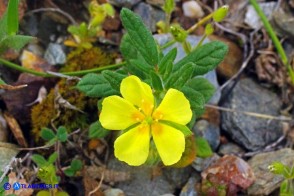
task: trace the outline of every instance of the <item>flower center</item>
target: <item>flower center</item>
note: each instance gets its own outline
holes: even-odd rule
[[[154,119],[150,116],[147,116],[145,119],[145,120],[150,126],[152,124],[153,120]]]

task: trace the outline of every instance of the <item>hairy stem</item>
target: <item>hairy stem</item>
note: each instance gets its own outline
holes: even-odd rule
[[[20,71],[20,72],[29,73],[36,76],[45,77],[57,77],[57,76],[52,74],[43,72],[35,71],[35,70],[23,67],[1,58],[0,59],[0,63],[7,67]],[[122,66],[126,64],[125,62],[121,62],[123,63],[114,64],[96,68],[92,69],[78,71],[68,72],[60,72],[61,74],[69,76],[79,76],[84,75],[89,73],[93,73],[100,72],[104,70],[117,68]]]

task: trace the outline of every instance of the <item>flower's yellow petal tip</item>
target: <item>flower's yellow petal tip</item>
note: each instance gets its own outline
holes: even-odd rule
[[[172,88],[167,91],[167,92],[161,103],[155,111],[154,114],[161,114],[162,117],[161,120],[166,120],[178,123],[179,124],[185,125],[191,121],[192,117],[192,111],[190,107],[190,103],[189,101],[182,92]]]
[[[114,130],[123,130],[136,123],[137,123],[136,118],[135,120],[134,116],[140,116],[140,112],[130,103],[126,100],[118,96],[110,96],[106,98],[105,98],[102,103],[102,109],[99,118],[102,126],[107,129]]]
[[[152,125],[152,135],[157,149],[163,163],[167,166],[172,165],[176,163],[180,160],[185,149],[185,139],[184,134],[180,131],[174,128],[164,124],[158,123],[156,123]]]
[[[117,138],[114,144],[114,153],[116,158],[121,161],[125,162],[130,165],[133,166],[138,166],[143,164],[146,162],[149,152],[150,134],[149,127],[146,125],[142,125],[142,124],[128,131]]]

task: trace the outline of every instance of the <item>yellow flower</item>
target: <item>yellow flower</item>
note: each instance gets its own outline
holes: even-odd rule
[[[168,125],[168,121],[182,125],[186,125],[192,118],[192,113],[189,102],[185,97],[183,93],[175,89],[169,89],[158,107],[155,106],[155,100],[150,86],[142,81],[136,76],[128,76],[121,82],[120,91],[123,97],[115,96],[110,96],[104,99],[100,116],[100,121],[102,126],[107,129],[116,130],[126,130],[123,134],[118,137],[114,143],[115,155],[118,159],[127,163],[130,165],[137,166],[143,164],[147,159],[149,152],[150,139],[152,137],[160,157],[165,165],[171,165],[179,161],[185,149],[185,137],[183,133],[172,126]]]

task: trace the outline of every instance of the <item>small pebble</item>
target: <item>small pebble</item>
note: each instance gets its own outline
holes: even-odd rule
[[[186,1],[188,2],[184,2],[182,6],[183,11],[185,16],[192,18],[200,18],[204,16],[204,13],[200,5],[195,1]]]

